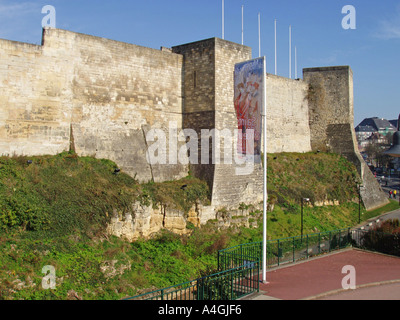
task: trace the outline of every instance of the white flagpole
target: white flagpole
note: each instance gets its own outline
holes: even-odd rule
[[[263,150],[264,156],[264,165],[263,194],[263,253],[262,280],[264,284],[268,283],[266,278],[267,256],[267,203],[268,199],[267,188],[267,112],[266,89],[266,59],[264,56],[264,64],[263,83],[264,87],[263,102],[264,106],[263,110],[264,114],[263,113],[264,123],[264,146]]]
[[[292,77],[292,54],[291,50],[292,52],[291,46],[292,48],[292,39],[291,41],[292,28],[290,24],[289,29],[289,76],[290,80]]]
[[[224,39],[224,0],[222,0],[222,39]]]
[[[242,45],[244,45],[244,5],[242,5]]]
[[[258,20],[259,36],[259,57],[261,57],[261,23],[260,12],[258,15]]]
[[[277,21],[275,18],[275,75],[277,75]]]
[[[297,72],[297,46],[295,46],[295,79],[299,78],[298,77]]]

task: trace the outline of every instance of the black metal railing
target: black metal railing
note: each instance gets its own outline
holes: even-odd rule
[[[260,270],[259,261],[255,261],[241,266],[220,272],[191,281],[166,288],[153,291],[127,299],[125,300],[236,300],[240,298],[259,291],[259,278]]]
[[[311,257],[341,249],[348,247],[352,244],[350,229],[337,230],[287,238],[267,241],[267,267],[279,266],[288,263],[293,263],[297,261],[307,259]],[[230,248],[218,251],[218,263],[219,269],[232,268],[253,261],[262,261],[262,242],[254,242],[256,243],[243,244]]]
[[[357,248],[386,254],[400,257],[400,234],[396,233],[395,234],[391,234],[373,230],[352,230],[352,245]]]
[[[153,291],[127,299],[125,300],[235,300],[259,291],[260,273],[262,258],[262,242],[254,242],[233,247],[218,251],[218,268],[221,272],[166,288]],[[294,262],[327,253],[347,248],[352,246],[362,249],[370,250],[393,255],[400,256],[400,234],[387,234],[375,231],[353,230],[349,228],[337,230],[287,238],[267,241],[267,268]]]

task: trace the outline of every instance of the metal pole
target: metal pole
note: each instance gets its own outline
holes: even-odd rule
[[[292,77],[292,54],[291,50],[292,52],[291,46],[292,48],[292,39],[291,41],[292,28],[290,24],[289,29],[289,76],[290,80]]]
[[[278,252],[278,266],[280,266],[280,241],[278,238],[277,245],[278,249],[277,254]]]
[[[275,18],[275,75],[277,75],[277,21]]]
[[[361,223],[361,185],[359,185],[359,223]]]
[[[292,250],[293,248],[293,262],[295,262],[295,239],[293,236],[292,240],[293,238]]]
[[[297,46],[295,46],[295,79],[299,78],[298,77],[297,72]]]
[[[259,36],[259,57],[261,57],[261,21],[260,12],[258,15],[258,20]]]
[[[242,5],[242,45],[244,45],[244,5]]]
[[[224,0],[222,0],[222,39],[224,39]]]
[[[263,149],[264,157],[264,165],[263,192],[263,283],[267,283],[266,276],[267,251],[267,203],[268,199],[267,188],[267,112],[266,107],[267,109],[266,98],[266,59],[264,56],[264,61],[263,66],[264,64],[263,81],[264,90],[263,99],[263,103],[264,109],[263,107],[264,128],[263,126],[264,132],[263,134],[264,138],[264,145]]]
[[[301,242],[303,238],[303,197],[301,200]]]

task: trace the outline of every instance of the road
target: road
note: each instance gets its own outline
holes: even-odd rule
[[[367,230],[377,224],[383,221],[393,219],[400,219],[400,179],[396,177],[396,178],[383,177],[377,176],[377,180],[380,184],[382,188],[389,197],[389,191],[397,190],[397,195],[395,200],[399,200],[399,210],[385,214],[381,215],[382,216],[372,218],[367,221],[362,223],[353,229],[360,229]]]
[[[382,188],[386,193],[389,197],[389,191],[392,191],[397,190],[397,193],[399,193],[400,189],[400,179],[396,177],[384,177],[384,178],[377,176],[377,179],[380,184]],[[399,199],[399,195],[397,195],[397,199]]]

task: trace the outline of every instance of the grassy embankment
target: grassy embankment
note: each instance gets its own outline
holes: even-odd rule
[[[104,227],[114,209],[122,212],[130,208],[132,202],[138,200],[144,203],[168,203],[187,211],[198,198],[206,203],[209,195],[206,183],[189,176],[181,181],[141,184],[124,173],[114,174],[115,164],[110,161],[87,158],[78,158],[75,154],[64,153],[53,157],[24,157],[0,158],[0,299],[118,299],[136,294],[140,288],[164,287],[195,278],[215,268],[217,250],[236,244],[262,240],[262,226],[250,229],[229,230],[217,233],[212,224],[194,230],[191,236],[180,237],[164,231],[153,239],[132,244],[105,234]],[[352,226],[358,222],[358,203],[349,201],[358,197],[356,187],[357,175],[352,165],[342,158],[332,154],[282,154],[269,156],[268,187],[271,201],[276,202],[275,208],[268,218],[268,234],[271,239],[298,235],[300,231],[300,198],[305,197],[310,198],[312,203],[324,200],[337,200],[341,202],[341,206],[304,207],[304,232],[324,231]],[[42,289],[42,268],[48,265],[54,266],[56,271],[56,290],[46,290]],[[189,185],[183,199],[180,187],[184,184]],[[385,210],[397,209],[397,203],[391,203]],[[375,213],[363,214],[363,220],[368,218]]]

